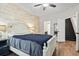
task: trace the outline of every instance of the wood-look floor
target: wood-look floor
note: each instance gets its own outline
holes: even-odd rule
[[[57,43],[56,54],[56,56],[79,56],[79,52],[75,50],[76,48],[75,49],[76,45],[76,41],[68,41],[61,43]]]
[[[78,53],[75,49],[76,43],[75,41],[68,41],[61,43],[57,43],[57,46],[54,54],[52,55],[57,56],[79,56],[79,51]],[[12,53],[11,53],[7,56],[18,56],[16,54]]]

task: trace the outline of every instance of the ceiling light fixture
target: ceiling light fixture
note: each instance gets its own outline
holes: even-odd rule
[[[48,7],[50,5],[48,4],[43,4],[42,3],[43,7]]]
[[[34,7],[43,6],[43,11],[45,11],[47,7],[51,7],[55,8],[57,6],[51,3],[45,3],[43,4],[38,4],[34,5]]]

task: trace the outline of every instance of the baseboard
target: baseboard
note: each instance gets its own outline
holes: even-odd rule
[[[62,42],[66,42],[64,41],[56,41],[61,43]]]

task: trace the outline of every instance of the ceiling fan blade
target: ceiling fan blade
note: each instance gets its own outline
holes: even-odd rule
[[[52,4],[48,4],[52,7],[56,7],[56,5]]]
[[[41,5],[43,4],[38,4],[36,5],[33,6],[36,7]]]

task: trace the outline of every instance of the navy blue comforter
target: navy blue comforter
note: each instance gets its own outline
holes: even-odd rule
[[[24,40],[28,40],[33,41],[41,45],[42,47],[43,45],[43,44],[47,42],[52,36],[51,35],[39,34],[27,34],[23,35],[15,35],[12,37]]]

